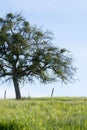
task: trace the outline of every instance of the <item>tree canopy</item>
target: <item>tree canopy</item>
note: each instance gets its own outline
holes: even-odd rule
[[[52,43],[53,41],[53,34],[49,31],[44,31],[36,26],[31,26],[29,22],[20,14],[16,14],[8,13],[4,18],[0,18],[0,78],[5,78],[5,80],[11,79],[13,82],[15,90],[16,95],[16,99],[20,99],[21,97],[20,89],[19,87],[19,83],[28,79],[28,81],[33,81],[34,78],[36,78],[41,81],[41,82],[46,83],[56,80],[58,80],[65,83],[65,82],[70,81],[72,80],[75,72],[75,68],[73,67],[72,62],[73,61],[71,56],[65,48],[61,48],[61,49],[57,47]]]

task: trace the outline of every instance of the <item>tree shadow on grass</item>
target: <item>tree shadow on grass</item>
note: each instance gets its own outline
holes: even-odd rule
[[[0,130],[18,130],[18,124],[15,123],[15,124],[11,122],[12,123],[0,123]]]

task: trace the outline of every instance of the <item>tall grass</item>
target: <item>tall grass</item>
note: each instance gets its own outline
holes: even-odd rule
[[[61,97],[63,98],[38,98],[27,100],[18,100],[20,101],[14,100],[0,100],[0,130],[87,130],[87,98],[65,98]]]

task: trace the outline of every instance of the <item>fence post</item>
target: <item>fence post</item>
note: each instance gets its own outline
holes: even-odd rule
[[[4,95],[4,99],[6,99],[6,91],[5,89]]]
[[[54,89],[54,87],[52,90],[51,97],[53,97]]]

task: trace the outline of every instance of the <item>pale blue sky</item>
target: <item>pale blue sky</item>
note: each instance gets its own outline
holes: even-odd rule
[[[74,83],[66,85],[62,85],[58,82],[46,85],[40,84],[36,81],[34,85],[33,83],[32,85],[28,83],[25,87],[21,87],[22,96],[28,96],[28,94],[33,97],[36,96],[50,96],[52,88],[54,87],[54,96],[87,96],[87,90],[86,92],[87,86],[87,80],[86,76],[87,70],[87,0],[13,0],[15,1],[9,0],[1,0],[0,3],[0,17],[3,17],[6,13],[11,12],[15,13],[16,12],[21,12],[22,10],[22,14],[30,23],[32,25],[36,24],[44,30],[48,29],[52,31],[54,34],[54,45],[59,47],[63,47],[68,49],[72,52],[74,59],[75,59],[74,64],[78,69],[76,76],[76,78],[79,78],[79,80],[74,82]],[[4,91],[7,90],[7,97],[14,97],[14,90],[13,86],[8,84],[3,84],[5,85],[0,85],[0,98],[3,97]]]

